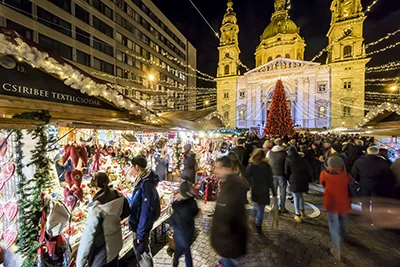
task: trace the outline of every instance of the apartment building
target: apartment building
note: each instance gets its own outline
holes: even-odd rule
[[[0,0],[0,26],[13,29],[47,49],[69,61],[94,76],[112,84],[124,94],[132,98],[140,100],[142,104],[156,111],[181,110],[196,110],[196,74],[193,70],[196,66],[196,49],[150,0],[7,0]]]

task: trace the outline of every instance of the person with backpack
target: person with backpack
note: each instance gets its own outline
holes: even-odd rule
[[[154,223],[160,216],[161,209],[159,196],[156,187],[159,182],[159,177],[151,169],[147,168],[147,161],[145,157],[141,156],[137,156],[132,159],[132,165],[137,178],[134,184],[134,189],[131,202],[131,211],[129,219],[129,224],[130,230],[136,233],[136,237],[134,240],[134,249],[137,260],[139,266],[149,263],[152,264],[152,260],[150,250],[150,233],[153,227]]]
[[[194,199],[194,195],[192,191],[191,184],[187,181],[185,181],[180,184],[180,193],[178,197],[172,205],[173,212],[169,220],[170,225],[174,228],[174,234],[173,234],[176,247],[173,259],[173,266],[177,267],[179,263],[179,258],[183,255],[185,255],[186,267],[192,267],[193,263],[191,254],[190,247],[193,242],[194,235],[195,229],[195,223],[194,219],[197,215],[199,211],[196,200]]]
[[[123,246],[122,232],[120,224],[122,220],[128,217],[130,213],[128,200],[120,193],[109,187],[110,180],[106,173],[98,173],[92,182],[95,187],[100,189],[93,198],[93,201],[90,205],[86,225],[83,232],[77,255],[76,262],[76,267],[83,267],[87,264],[91,266],[114,267],[118,267],[118,259],[119,253]]]

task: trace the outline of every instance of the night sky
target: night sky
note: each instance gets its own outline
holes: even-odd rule
[[[197,49],[197,68],[215,77],[218,59],[218,46],[219,42],[212,31],[207,25],[188,0],[152,0]],[[305,60],[310,60],[321,50],[328,45],[326,35],[330,26],[331,14],[330,10],[331,0],[292,0],[292,7],[290,11],[290,17],[300,28],[300,35],[304,38],[306,43]],[[240,60],[250,68],[254,68],[255,64],[254,54],[256,47],[259,43],[261,34],[270,21],[273,10],[274,0],[233,0],[235,10],[237,14],[239,29],[239,44],[241,51]],[[400,28],[400,0],[379,0],[377,4],[372,8],[364,25],[364,35],[366,43],[374,41]],[[218,33],[226,7],[227,0],[192,0]],[[375,66],[400,59],[400,46],[394,49],[374,55],[368,66]],[[381,48],[393,43],[400,41],[400,33],[372,48],[368,52]],[[377,77],[391,77],[400,76],[399,71],[381,73],[374,76],[368,75],[368,78]],[[374,1],[372,0],[362,0],[364,9]],[[325,63],[325,55],[318,60]],[[198,86],[204,86],[203,82],[199,80]],[[378,89],[373,87],[368,90]]]

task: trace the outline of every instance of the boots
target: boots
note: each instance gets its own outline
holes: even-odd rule
[[[304,210],[301,210],[300,212],[301,218],[306,218],[306,216]]]
[[[297,223],[302,223],[302,220],[300,216],[299,215],[295,215],[294,218]]]
[[[341,256],[340,252],[335,251],[335,249],[333,248],[330,249],[330,253],[337,261],[341,261]]]

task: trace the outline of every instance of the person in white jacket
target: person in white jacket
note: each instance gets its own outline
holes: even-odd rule
[[[93,181],[94,186],[100,189],[93,198],[93,202],[90,204],[86,223],[78,250],[76,261],[76,267],[85,267],[87,265],[91,267],[117,267],[119,253],[123,245],[121,226],[121,221],[130,215],[130,209],[129,204],[126,198],[116,190],[111,189],[108,185],[110,181],[106,173],[98,173]]]

